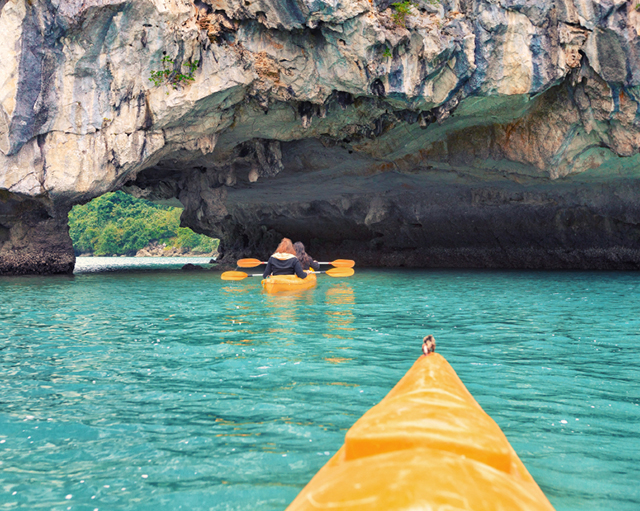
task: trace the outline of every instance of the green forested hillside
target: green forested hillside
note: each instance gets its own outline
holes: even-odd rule
[[[74,206],[69,215],[70,234],[76,253],[92,253],[96,255],[132,255],[152,242],[166,243],[167,247],[183,248],[200,253],[210,253],[218,247],[218,240],[199,235],[187,228],[179,228],[180,208],[161,206],[145,200],[135,198],[123,192],[119,191],[105,194],[82,206]]]

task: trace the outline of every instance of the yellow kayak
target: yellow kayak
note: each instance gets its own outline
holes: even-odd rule
[[[271,293],[276,293],[290,291],[306,290],[315,287],[317,284],[317,276],[313,273],[309,273],[305,279],[301,279],[295,275],[284,275],[270,276],[262,280],[262,285],[266,292]]]
[[[421,357],[384,399],[361,417],[346,434],[344,445],[316,475],[289,506],[287,511],[336,510],[476,511],[553,511],[553,507],[526,469],[499,427],[482,409],[468,391],[453,369],[442,356],[434,353]]]

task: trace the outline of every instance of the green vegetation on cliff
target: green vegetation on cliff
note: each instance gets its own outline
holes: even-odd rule
[[[163,206],[144,200],[135,198],[123,192],[119,191],[105,194],[82,206],[74,206],[69,215],[70,234],[76,254],[85,253],[92,253],[97,256],[112,255],[134,255],[138,251],[151,243],[166,244],[167,248],[176,248],[198,253],[210,253],[217,248],[219,241],[196,233],[189,229],[180,227],[181,208]]]

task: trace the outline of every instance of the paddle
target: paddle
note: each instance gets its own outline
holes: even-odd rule
[[[262,277],[262,274],[248,274],[244,272],[236,271],[227,271],[221,274],[222,280],[228,280],[235,281],[242,280],[248,277]],[[354,270],[351,268],[334,268],[326,271],[314,272],[314,274],[324,273],[325,274],[332,277],[348,277],[354,275]]]
[[[339,268],[333,268],[329,270],[325,271],[313,272],[316,273],[323,273],[329,276],[334,277],[348,277],[354,275],[354,271],[353,268],[344,268],[337,267]]]
[[[251,268],[267,263],[254,258],[245,258],[237,261],[237,266],[243,268]],[[352,268],[356,263],[352,260],[338,259],[331,262],[321,262],[318,264],[326,264],[331,265],[335,267]]]
[[[227,271],[222,273],[221,278],[223,280],[235,281],[242,280],[248,277],[255,277],[259,276],[262,277],[262,274],[248,274],[244,272],[236,271]]]

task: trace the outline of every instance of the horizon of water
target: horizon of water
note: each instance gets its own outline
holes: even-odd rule
[[[100,273],[118,271],[149,271],[163,269],[173,270],[178,269],[187,264],[197,265],[208,270],[211,257],[186,257],[182,256],[170,257],[131,257],[121,256],[115,257],[89,256],[87,257],[77,257],[74,274],[95,273]]]
[[[148,271],[167,260],[141,261],[137,258],[79,259],[76,276],[0,278],[0,510],[198,510],[283,509],[342,444],[346,430],[394,386],[420,354],[421,338],[429,332],[437,338],[437,351],[446,357],[483,409],[499,424],[525,465],[558,511],[640,509],[640,353],[638,305],[640,274],[628,272],[553,272],[454,270],[361,270],[348,280],[321,276],[315,289],[288,296],[264,295],[257,278],[225,283],[215,271],[183,272],[176,269],[190,261],[183,257],[159,271]],[[131,271],[95,272],[116,262]]]

